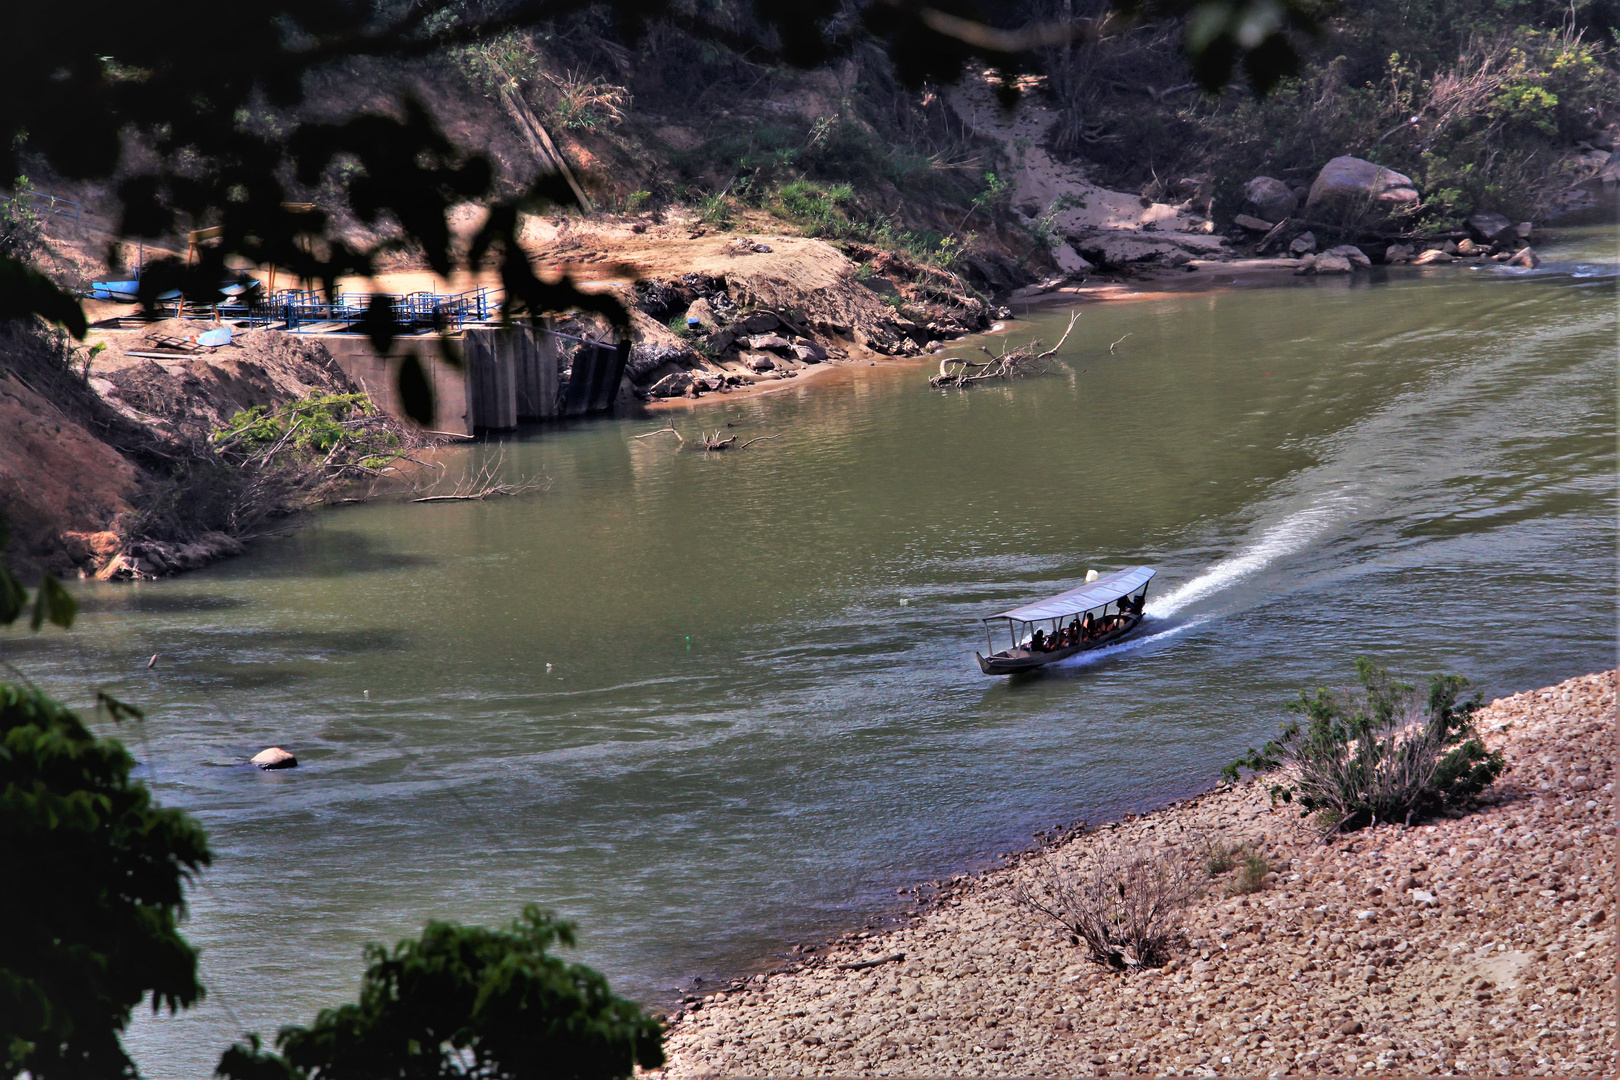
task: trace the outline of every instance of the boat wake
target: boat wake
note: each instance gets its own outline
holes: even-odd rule
[[[1115,644],[1081,653],[1049,666],[1054,669],[1072,669],[1090,666],[1118,654],[1138,649],[1159,641],[1176,636],[1209,620],[1210,616],[1204,616],[1168,627],[1142,637],[1132,638]],[[1148,615],[1143,622],[1158,620]]]
[[[1292,554],[1302,549],[1329,527],[1349,501],[1345,495],[1339,494],[1316,502],[1266,530],[1249,546],[1235,555],[1217,562],[1202,573],[1160,598],[1149,602],[1144,614],[1153,619],[1164,619],[1195,602],[1240,582],[1284,556]]]

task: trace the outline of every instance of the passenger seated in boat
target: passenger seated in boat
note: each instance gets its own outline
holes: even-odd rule
[[[1070,645],[1080,644],[1084,639],[1084,634],[1080,620],[1077,616],[1067,627],[1067,640]]]
[[[1081,632],[1082,640],[1090,640],[1096,636],[1098,632],[1096,624],[1091,614],[1088,612],[1084,614]]]
[[[1032,652],[1042,652],[1047,651],[1044,630],[1037,628],[1031,640],[1030,647]]]

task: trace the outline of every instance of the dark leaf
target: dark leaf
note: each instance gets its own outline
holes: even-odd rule
[[[393,298],[386,294],[373,294],[362,316],[357,325],[359,330],[369,336],[374,349],[380,354],[385,354],[391,346],[396,335],[397,329]]]
[[[433,392],[419,359],[415,354],[409,354],[402,359],[397,378],[397,385],[401,407],[409,418],[424,428],[432,428],[435,422],[435,405]]]
[[[0,565],[0,625],[9,625],[20,617],[27,604],[27,591],[9,570]]]
[[[0,256],[0,320],[38,316],[63,327],[76,338],[83,339],[89,325],[78,300],[69,292],[59,288],[45,275],[12,258]]]
[[[106,714],[116,722],[124,719],[141,720],[145,719],[144,711],[137,707],[125,703],[102,690],[97,690],[96,695],[97,710]]]
[[[70,627],[77,613],[77,606],[76,602],[59,580],[48,575],[43,578],[40,589],[40,595],[44,601],[46,609],[46,617],[54,624],[64,629]]]

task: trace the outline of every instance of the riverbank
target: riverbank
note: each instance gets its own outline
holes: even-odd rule
[[[1017,903],[1016,894],[1045,873],[1041,856],[947,884],[896,930],[837,939],[822,956],[709,996],[675,1019],[667,1043],[670,1079],[713,1075],[1168,1074],[1218,1075],[1353,1074],[1376,1071],[1428,1075],[1600,1075],[1614,1072],[1614,731],[1616,672],[1607,671],[1495,701],[1476,718],[1488,744],[1504,752],[1509,768],[1472,813],[1413,826],[1381,825],[1327,844],[1291,807],[1272,807],[1263,780],[1223,789],[1065,840],[1049,856],[1059,862],[1098,846],[1244,845],[1274,868],[1251,895],[1228,895],[1235,870],[1218,875],[1186,914],[1186,946],[1163,968],[1116,973],[1100,966]]]

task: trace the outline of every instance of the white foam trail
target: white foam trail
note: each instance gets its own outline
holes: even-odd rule
[[[1099,649],[1081,653],[1052,665],[1058,668],[1067,668],[1087,666],[1122,652],[1131,651],[1156,641],[1177,635],[1208,620],[1208,616],[1183,623],[1142,638],[1137,638]]]
[[[1342,496],[1321,500],[1268,529],[1248,548],[1236,555],[1218,562],[1203,573],[1148,605],[1146,615],[1163,619],[1193,602],[1236,583],[1268,565],[1279,557],[1301,549],[1325,529],[1336,511],[1347,500]]]

